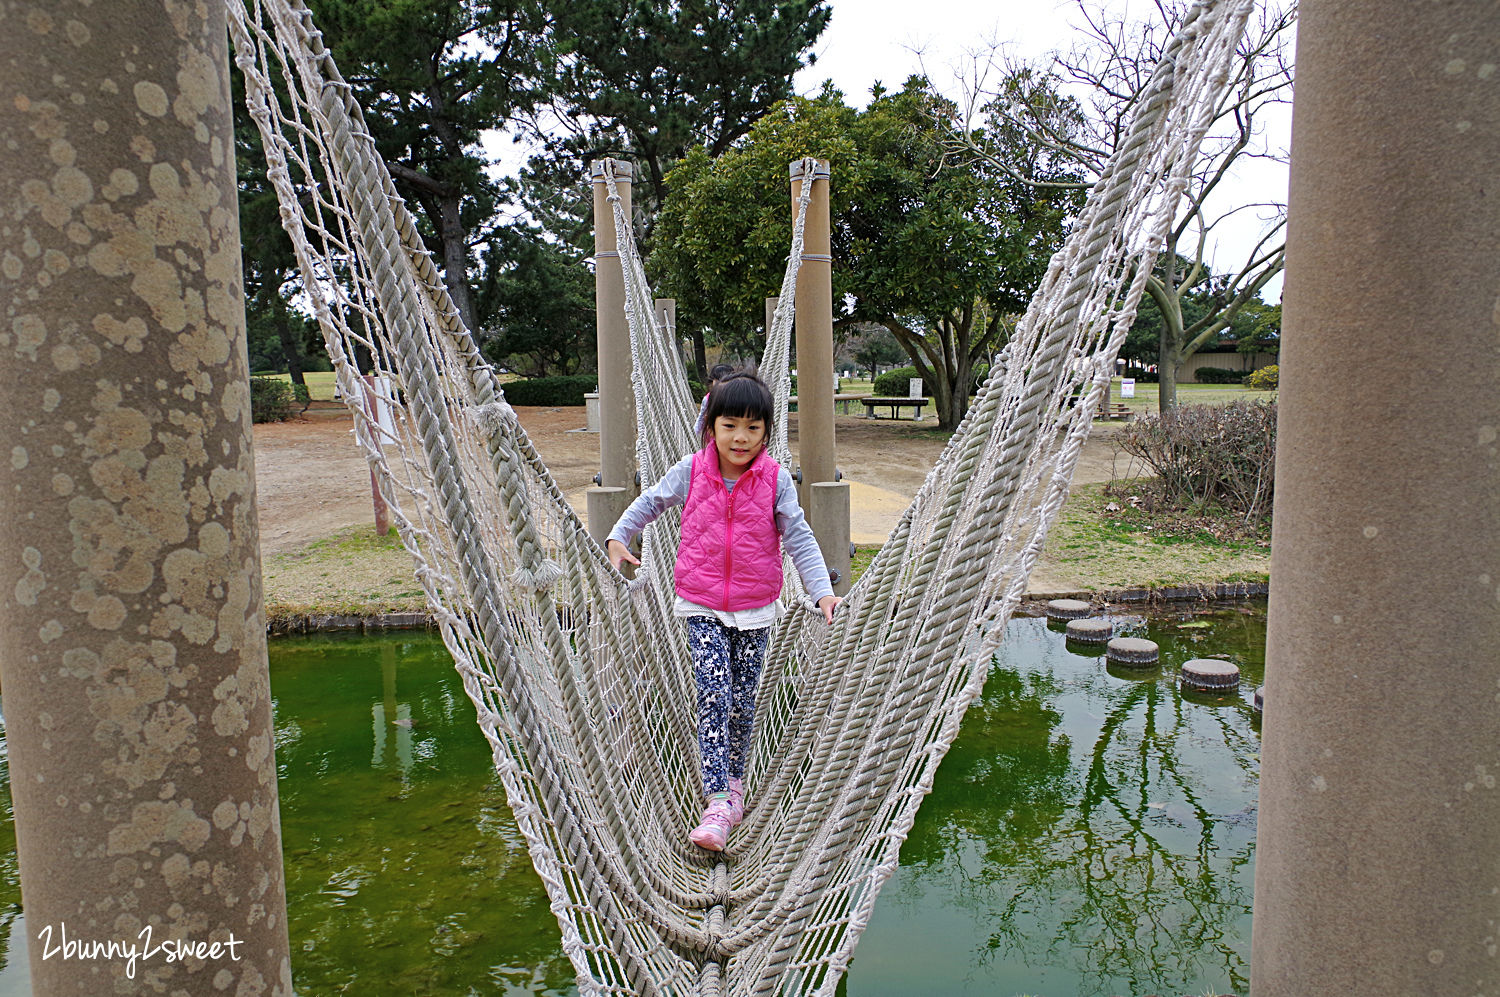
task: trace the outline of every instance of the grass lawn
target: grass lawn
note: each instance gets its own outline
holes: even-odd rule
[[[311,399],[315,401],[333,401],[336,381],[336,374],[331,372],[304,372],[304,379],[308,388]],[[258,375],[271,379],[276,379],[291,383],[290,375],[286,373]]]
[[[1222,582],[1266,582],[1270,574],[1269,523],[1250,533],[1225,528],[1230,522],[1206,520],[1196,525],[1153,522],[1151,517],[1126,507],[1113,514],[1105,512],[1111,499],[1104,494],[1105,484],[1095,483],[1074,488],[1047,538],[1039,568],[1058,589],[1097,590],[1202,586]],[[1116,491],[1129,491],[1129,481],[1115,482]]]
[[[1240,385],[1229,385],[1188,383],[1177,385],[1179,405],[1197,405],[1202,404],[1223,405],[1240,400],[1274,402],[1278,393],[1274,390],[1253,390]],[[1121,398],[1120,379],[1116,378],[1111,384],[1110,404],[1123,403],[1135,414],[1156,414],[1159,410],[1159,384],[1136,382],[1134,398]]]

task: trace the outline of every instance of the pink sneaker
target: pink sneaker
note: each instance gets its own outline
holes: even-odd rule
[[[743,780],[731,777],[728,781],[729,789],[728,801],[730,808],[730,816],[733,826],[737,826],[742,822],[744,815],[744,799]]]
[[[725,847],[729,833],[737,822],[733,818],[728,793],[721,793],[712,795],[698,826],[688,834],[691,842],[709,851],[722,851]]]

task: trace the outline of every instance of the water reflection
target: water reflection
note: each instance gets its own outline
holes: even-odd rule
[[[0,716],[0,971],[11,962],[11,950],[18,942],[22,947],[17,949],[19,963],[25,964],[23,924],[12,798],[9,775],[8,746],[3,736],[3,716]],[[4,976],[18,977],[18,982],[29,990],[29,973],[25,974],[0,972],[0,987],[4,986]]]
[[[925,802],[840,992],[859,997],[976,994],[1099,995],[1246,991],[1259,735],[1249,697],[1263,670],[1264,617],[1257,608],[1124,623],[1124,632],[1160,642],[1161,665],[1141,671],[1117,669],[1073,651],[1042,620],[1013,620],[1000,658]],[[272,678],[294,972],[299,994],[374,993],[553,995],[577,993],[554,918],[508,809],[470,703],[440,642],[426,634],[378,638],[298,638],[272,642]],[[28,993],[8,777],[0,738],[0,997]],[[1224,655],[1238,663],[1247,683],[1237,695],[1187,701],[1172,684],[1182,660]]]
[[[854,962],[846,992],[861,997],[921,992],[1073,995],[1244,991],[1247,985],[1259,741],[1247,694],[1186,703],[1172,685],[1177,666],[1188,658],[1220,654],[1234,659],[1252,686],[1262,675],[1263,618],[1231,610],[1204,617],[1125,621],[1123,632],[1159,641],[1162,664],[1140,672],[1112,669],[1036,619],[1013,621],[995,669],[940,772]],[[943,966],[949,985],[933,988],[932,967]]]
[[[509,811],[471,705],[439,640],[422,635],[403,638],[287,641],[273,644],[273,673],[294,973],[299,993],[367,992],[576,994],[571,967],[560,950],[557,925]]]

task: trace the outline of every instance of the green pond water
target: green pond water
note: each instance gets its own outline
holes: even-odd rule
[[[1130,673],[1067,645],[1058,627],[1030,617],[1013,620],[981,699],[972,707],[919,815],[840,991],[852,997],[932,995],[1105,995],[1245,993],[1247,986],[1260,727],[1250,696],[1263,677],[1264,604],[1120,619],[1124,632],[1160,642],[1162,666]],[[419,636],[278,638],[270,647],[294,976],[299,994],[505,995],[577,993],[555,920],[508,809],[469,702],[438,638]],[[0,997],[29,994],[8,769],[0,749]],[[1220,698],[1178,693],[1173,678],[1182,660],[1226,656],[1242,669],[1242,690]]]

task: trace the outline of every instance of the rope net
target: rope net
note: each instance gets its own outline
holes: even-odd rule
[[[231,40],[310,304],[319,322],[364,450],[470,698],[585,994],[833,994],[935,772],[974,697],[1068,488],[1068,481],[1216,102],[1252,0],[1212,0],[1193,9],[1146,89],[1134,121],[999,361],[909,509],[828,627],[810,609],[793,570],[766,656],[747,780],[747,813],[723,854],[704,853],[685,839],[702,806],[692,672],[682,623],[670,613],[679,517],[665,515],[645,533],[640,577],[625,582],[566,502],[456,312],[302,0],[229,0]],[[650,483],[696,445],[691,429],[696,408],[669,333],[659,322],[612,174],[606,169],[626,285],[642,479]],[[808,190],[804,181],[783,290],[761,367],[778,401],[772,456],[786,463],[787,362]]]

